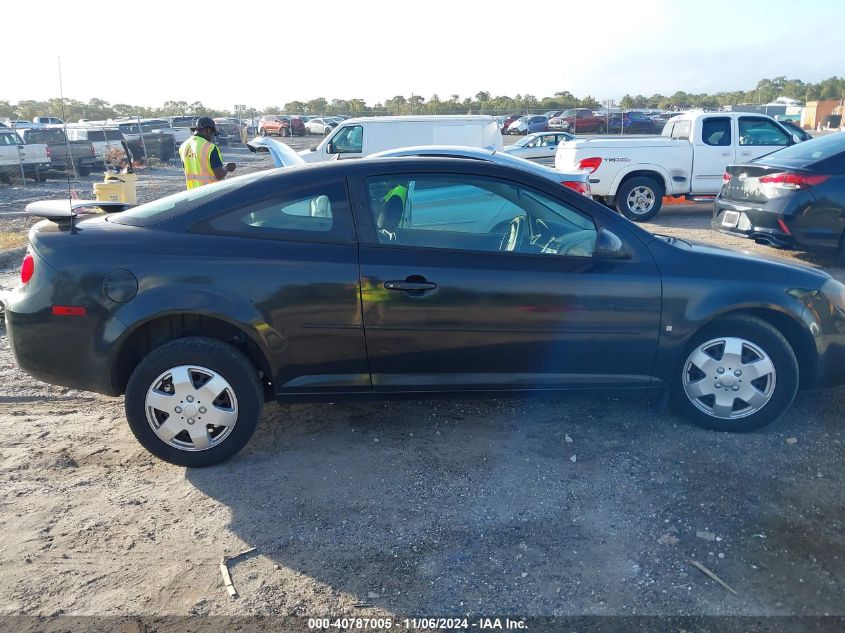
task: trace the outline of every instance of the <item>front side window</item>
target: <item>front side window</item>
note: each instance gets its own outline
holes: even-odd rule
[[[326,238],[344,240],[354,240],[345,188],[342,183],[336,182],[306,188],[298,193],[293,192],[243,205],[233,211],[228,211],[203,223],[201,227],[206,227],[216,233],[269,239]]]
[[[789,135],[773,122],[767,119],[752,117],[739,117],[739,144],[745,146],[786,146],[790,144],[790,139]]]
[[[363,127],[359,125],[357,126],[350,126],[342,128],[334,137],[331,142],[334,152],[339,154],[346,153],[361,153],[363,150]]]
[[[380,244],[439,249],[591,257],[595,246],[596,226],[590,217],[540,192],[517,185],[478,176],[426,175],[370,178],[367,183],[371,208]]]
[[[713,146],[731,146],[731,120],[727,117],[711,117],[703,120],[702,125],[702,139],[705,144]]]

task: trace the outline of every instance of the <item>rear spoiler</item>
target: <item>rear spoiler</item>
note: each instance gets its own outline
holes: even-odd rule
[[[59,200],[47,200],[37,201],[26,205],[26,211],[29,215],[58,221],[72,219],[78,216],[77,209],[97,207],[107,213],[117,212],[125,210],[133,205],[123,202],[113,201],[61,199]]]

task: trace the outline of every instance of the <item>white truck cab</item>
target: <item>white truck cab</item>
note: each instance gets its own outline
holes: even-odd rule
[[[559,145],[555,158],[555,167],[560,170],[585,169],[589,171],[592,194],[633,221],[644,221],[654,217],[661,208],[663,196],[712,197],[719,193],[725,168],[730,164],[748,162],[786,146],[800,142],[800,138],[766,115],[752,113],[691,111],[668,120],[660,137],[579,139]]]
[[[305,162],[311,163],[336,159],[360,158],[379,152],[402,147],[426,145],[454,145],[502,150],[503,146],[502,137],[495,116],[395,116],[354,118],[345,120],[326,136],[320,144],[299,153]]]

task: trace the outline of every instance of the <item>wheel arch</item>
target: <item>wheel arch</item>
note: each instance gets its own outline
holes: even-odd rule
[[[136,325],[125,333],[115,346],[110,365],[110,377],[113,391],[117,394],[124,393],[132,372],[141,360],[153,350],[168,342],[182,338],[198,336],[219,340],[232,346],[244,353],[259,373],[266,402],[275,399],[272,383],[273,373],[266,353],[258,337],[240,325],[217,315],[211,315],[200,312],[175,311],[152,316]]]
[[[655,180],[664,187],[664,195],[672,193],[669,174],[661,166],[653,165],[640,164],[626,168],[617,174],[611,186],[609,195],[616,197],[620,188],[629,180],[636,177],[647,177]]]
[[[764,306],[749,306],[729,310],[716,314],[702,323],[692,331],[683,343],[681,357],[679,362],[683,363],[683,357],[691,342],[699,332],[723,319],[738,316],[748,316],[757,318],[767,323],[779,331],[786,339],[797,359],[799,368],[799,389],[812,388],[816,381],[816,372],[818,356],[817,350],[813,337],[808,328],[803,324],[801,320],[787,312]]]

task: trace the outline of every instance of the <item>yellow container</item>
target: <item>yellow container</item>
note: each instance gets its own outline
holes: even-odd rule
[[[137,203],[136,187],[137,175],[133,173],[117,174],[106,172],[103,183],[94,183],[94,189],[95,199],[103,201],[113,201],[122,202],[133,205]]]

